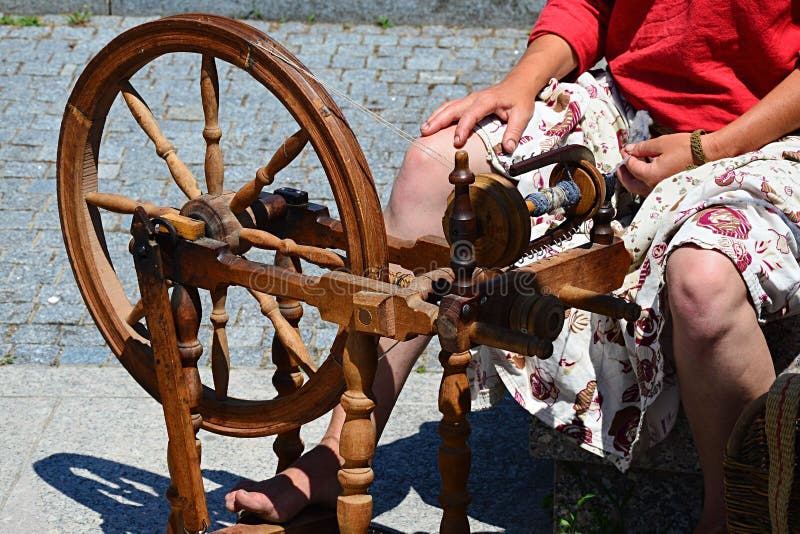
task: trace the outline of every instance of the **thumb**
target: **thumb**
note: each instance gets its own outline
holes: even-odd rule
[[[629,155],[641,158],[658,156],[661,153],[660,148],[660,144],[657,139],[650,139],[640,142],[626,145],[623,150],[629,154]]]

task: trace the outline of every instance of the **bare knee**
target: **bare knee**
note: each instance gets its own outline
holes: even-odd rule
[[[397,177],[393,185],[391,195],[384,213],[388,232],[398,237],[412,239],[427,234],[442,234],[441,217],[445,210],[448,196],[453,188],[447,179],[453,165],[445,163],[453,160],[452,129],[446,129],[432,136],[422,137],[408,149]],[[481,140],[476,136],[472,136],[465,147],[470,155],[470,163],[474,172],[485,172],[489,169],[485,159],[485,149]]]
[[[683,334],[698,342],[713,343],[725,335],[741,320],[742,314],[752,313],[752,308],[747,298],[747,292],[743,279],[731,261],[720,252],[692,247],[679,247],[670,256],[666,265],[667,295],[670,309],[675,329],[680,328]]]

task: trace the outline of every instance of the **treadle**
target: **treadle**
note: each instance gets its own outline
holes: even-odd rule
[[[285,524],[268,523],[254,514],[244,513],[240,516],[239,523],[215,532],[219,534],[281,534],[285,533],[296,534],[339,534],[335,509],[331,509],[320,506],[311,506],[303,511],[298,517]],[[371,524],[366,534],[389,534],[397,532]]]
[[[237,524],[218,531],[217,534],[279,534],[283,533],[302,534],[338,534],[339,530],[337,525],[336,510],[319,506],[310,506],[288,523],[282,524],[270,523],[254,514],[246,512],[241,514]]]

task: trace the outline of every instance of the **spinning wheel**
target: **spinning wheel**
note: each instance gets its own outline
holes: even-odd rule
[[[538,242],[529,242],[530,215],[563,207],[573,225],[601,213],[606,188],[587,148],[571,146],[529,160],[523,165],[563,164],[552,186],[535,198],[521,199],[511,181],[495,175],[472,175],[465,152],[458,153],[450,180],[455,190],[444,221],[449,241],[430,235],[411,242],[386,235],[376,191],[361,149],[333,100],[288,51],[259,31],[239,22],[209,15],[180,15],[145,24],[118,36],[95,57],[81,75],[67,103],[59,141],[58,199],[64,239],[78,286],[97,325],[117,358],[138,383],[163,405],[169,441],[168,462],[173,483],[167,494],[172,504],[169,532],[202,531],[208,526],[200,464],[199,428],[240,438],[278,434],[274,445],[280,470],[303,452],[298,428],[340,403],[347,414],[339,447],[345,463],[338,475],[343,491],[336,509],[341,532],[366,533],[371,513],[372,460],[376,432],[369,418],[376,405],[370,396],[377,362],[377,338],[384,337],[402,341],[418,335],[438,335],[443,348],[442,419],[443,532],[466,530],[466,474],[468,470],[466,372],[472,346],[484,344],[528,355],[549,356],[564,319],[562,303],[618,317],[638,317],[638,307],[605,294],[620,286],[630,259],[621,242],[595,231],[590,246],[517,269],[509,266]],[[274,155],[266,162],[252,163],[251,180],[228,192],[222,154],[218,62],[238,67],[271,93],[296,123],[296,133],[272,141]],[[135,74],[153,62],[180,53],[196,53],[196,86],[204,117],[204,179],[198,183],[136,88]],[[248,400],[229,397],[228,288],[243,287],[255,298],[253,305],[274,324],[275,400]],[[177,202],[158,198],[164,188],[148,186],[149,170],[127,180],[136,197],[100,179],[100,151],[114,101],[126,106],[143,138],[149,138],[172,178],[169,189],[186,197]],[[336,202],[339,220],[333,219],[324,206],[310,203],[306,192],[281,186],[281,173],[309,144],[318,158]],[[128,295],[105,223],[109,214],[132,214],[130,250],[139,284],[139,297]],[[301,301],[317,309],[321,318],[339,326],[326,361],[318,369],[300,335]],[[204,350],[197,337],[204,316],[201,301],[205,291],[210,301],[212,386],[201,384],[197,363]],[[389,259],[426,276],[407,289],[385,281]],[[274,251],[273,266],[249,260],[252,248]],[[319,277],[301,273],[301,260],[323,269]],[[572,229],[566,225],[544,239],[558,239]],[[498,268],[476,276],[475,265]],[[269,195],[261,190],[274,182],[278,189]]]
[[[255,228],[253,210],[246,210],[258,195],[259,187],[275,178],[266,166],[236,197],[239,209],[229,210],[233,194],[225,192],[223,162],[219,146],[217,61],[226,61],[244,70],[278,98],[302,129],[286,142],[275,140],[276,155],[272,167],[284,166],[309,138],[328,177],[344,228],[346,261],[352,272],[381,272],[386,263],[386,246],[379,203],[360,147],[335,104],[324,90],[278,57],[287,58],[298,63],[289,52],[252,27],[220,17],[187,15],[168,18],[139,26],[116,38],[97,55],[82,74],[69,99],[60,137],[58,168],[58,197],[65,242],[79,288],[98,327],[121,363],[152,396],[158,397],[152,354],[145,331],[139,323],[141,306],[131,303],[122,288],[109,255],[101,221],[103,211],[132,213],[141,200],[126,198],[107,191],[98,177],[98,154],[106,117],[115,98],[121,93],[140,127],[154,141],[158,155],[165,159],[176,184],[189,199],[181,212],[205,221],[209,236],[228,243],[235,252],[246,251],[245,236],[251,245],[297,252]],[[225,286],[212,290],[214,333],[212,358],[217,391],[206,386],[199,412],[205,429],[236,436],[255,436],[281,432],[324,413],[337,402],[343,387],[340,365],[332,361],[340,355],[344,340],[334,343],[333,355],[313,374],[308,382],[293,393],[274,400],[249,402],[227,398]],[[203,70],[198,85],[206,121],[203,135],[206,141],[205,188],[198,184],[162,132],[146,104],[128,80],[153,59],[176,52],[195,52]],[[340,258],[326,251],[314,249],[304,256],[330,268]],[[267,295],[257,295],[271,320],[285,322]],[[178,212],[173,207],[144,205],[150,217]],[[289,328],[293,355],[305,350],[294,330]],[[303,365],[307,352],[296,361]]]

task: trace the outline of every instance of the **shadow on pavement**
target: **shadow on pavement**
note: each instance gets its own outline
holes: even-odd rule
[[[170,506],[165,497],[169,482],[167,477],[128,465],[96,457],[78,454],[57,453],[34,463],[34,470],[42,479],[62,493],[99,514],[102,519],[102,531],[108,533],[164,533]],[[240,479],[238,475],[224,471],[214,470],[203,470],[203,477],[221,486],[207,494],[207,498],[212,530],[223,528],[234,520],[234,515],[224,509],[224,494]]]
[[[470,440],[472,459],[470,482],[472,501],[469,511],[473,518],[507,532],[540,532],[550,530],[549,511],[542,510],[541,499],[552,488],[552,467],[549,462],[533,460],[528,453],[528,415],[507,398],[492,410],[470,414],[472,433]],[[117,462],[80,454],[58,453],[36,462],[32,467],[41,478],[60,492],[102,516],[102,531],[108,533],[136,532],[164,532],[169,509],[165,494],[170,481],[164,476]],[[426,504],[438,507],[439,478],[436,460],[439,443],[438,421],[421,424],[418,434],[378,447],[375,462],[376,477],[371,492],[375,497],[374,517],[398,506],[413,489]],[[220,486],[206,495],[212,524],[210,530],[222,528],[234,519],[224,508],[224,495],[242,477],[238,474],[217,470],[203,470],[203,477]],[[413,516],[407,522],[413,526]]]
[[[472,431],[469,441],[472,453],[469,488],[472,499],[469,509],[469,516],[507,533],[551,532],[552,510],[542,508],[542,498],[552,492],[553,478],[552,462],[533,458],[528,454],[530,415],[516,404],[510,397],[506,396],[501,403],[489,410],[471,413],[469,417]],[[375,478],[371,492],[375,497],[373,516],[377,516],[397,506],[413,488],[426,504],[437,507],[440,488],[437,460],[440,439],[437,421],[421,424],[418,434],[378,447],[375,459]],[[409,518],[408,524],[413,525],[413,518]]]

